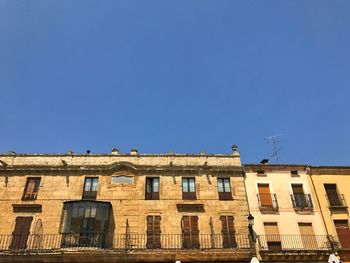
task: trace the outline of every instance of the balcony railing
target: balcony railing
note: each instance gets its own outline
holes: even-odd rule
[[[278,204],[276,194],[257,194],[257,197],[260,209],[277,210],[278,210]]]
[[[238,234],[234,235],[210,234],[184,235],[180,234],[162,234],[158,235],[136,234],[107,235],[103,234],[89,233],[91,234],[56,234],[34,235],[0,235],[0,251],[33,251],[71,249],[87,249],[91,248],[115,250],[151,250],[157,249],[163,250],[212,249],[228,249],[232,250],[239,249],[251,249],[249,235]]]
[[[23,195],[22,200],[36,200],[37,198],[37,196],[38,192],[25,192]]]
[[[327,236],[321,235],[259,235],[258,238],[259,246],[261,251],[279,252],[296,251],[327,251],[331,250],[331,244],[330,240]]]
[[[327,194],[326,196],[328,201],[329,207],[332,208],[343,208],[347,207],[344,196],[343,194]]]
[[[293,205],[294,208],[297,209],[312,209],[313,207],[312,199],[310,194],[291,194],[291,198]]]

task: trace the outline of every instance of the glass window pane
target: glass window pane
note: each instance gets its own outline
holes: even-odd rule
[[[96,214],[96,207],[92,207],[91,210],[91,212],[90,217],[95,218]]]
[[[91,178],[86,178],[85,181],[85,186],[84,191],[90,191],[91,187]]]
[[[182,186],[183,192],[188,192],[188,179],[182,179]]]
[[[223,186],[223,182],[222,179],[218,179],[218,192],[224,192]]]
[[[78,217],[78,208],[77,207],[73,207],[72,216],[73,217]]]
[[[83,217],[84,213],[84,208],[83,207],[79,207],[78,210],[78,217]]]
[[[98,187],[98,178],[94,178],[93,181],[92,187],[91,191],[97,191]]]
[[[85,216],[83,217],[87,218],[90,217],[90,208],[86,208],[85,211]]]
[[[147,193],[151,193],[152,182],[151,178],[147,178],[146,181],[146,191]]]
[[[157,178],[153,178],[153,192],[159,192],[159,179]]]
[[[231,192],[230,185],[230,180],[228,179],[224,179],[224,186],[225,192]]]
[[[195,192],[195,182],[194,178],[190,178],[189,181],[189,183],[190,187],[189,192]]]

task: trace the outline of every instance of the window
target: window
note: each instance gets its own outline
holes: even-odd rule
[[[192,200],[196,200],[195,180],[195,179],[196,178],[182,178],[182,193],[183,199]]]
[[[232,198],[230,182],[230,178],[218,178],[217,180],[218,186],[219,200],[231,200],[234,198]]]
[[[266,175],[264,171],[263,170],[259,170],[258,172],[257,170],[257,176],[264,177],[266,177]]]
[[[96,178],[85,178],[84,190],[83,195],[83,199],[96,199],[98,188],[98,178],[94,177]]]
[[[147,242],[146,247],[150,249],[160,248],[161,247],[160,236],[161,232],[160,229],[160,225],[161,217],[159,216],[147,216]]]
[[[276,210],[278,209],[278,205],[276,196],[275,194],[271,194],[270,191],[269,184],[258,184],[258,192],[257,196],[258,196],[259,205],[260,209],[269,209]]]
[[[291,177],[299,177],[298,171],[296,170],[292,170],[291,173]]]
[[[317,241],[313,230],[312,223],[298,223],[299,229],[300,232],[303,245],[304,248],[310,250],[317,249],[318,247]]]
[[[85,201],[72,201],[64,202],[59,233],[60,232],[62,234],[61,247],[105,247],[105,241],[108,231],[108,226],[109,216],[111,209],[111,204],[107,202],[89,201],[83,200]]]
[[[235,237],[234,220],[233,216],[220,216],[220,220],[222,225],[222,230],[221,232],[222,234],[223,248],[233,248],[237,247],[237,245]]]
[[[37,197],[38,192],[41,179],[42,178],[28,178],[26,182],[26,184],[22,199],[25,200],[35,200]]]
[[[341,245],[341,248],[346,249],[350,249],[350,233],[348,220],[334,220],[334,224],[337,232],[338,239]]]
[[[291,196],[294,209],[295,208],[301,209],[308,208],[313,208],[313,206],[310,194],[304,194],[303,187],[303,185],[301,184],[292,184],[292,189],[293,193]]]
[[[182,228],[182,237],[183,241],[182,243],[184,248],[199,248],[200,246],[199,239],[198,218],[197,216],[183,216],[181,224]]]
[[[342,195],[338,194],[337,187],[337,185],[335,184],[324,184],[325,189],[328,200],[330,207],[340,207],[345,206],[343,200]]]
[[[277,222],[264,222],[264,227],[266,236],[266,240],[268,249],[274,251],[278,251],[282,250],[282,246],[278,228]]]
[[[159,179],[158,177],[156,178],[146,178],[146,182],[145,199],[148,200],[159,200]]]

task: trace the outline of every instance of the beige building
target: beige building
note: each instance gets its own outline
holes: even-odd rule
[[[245,165],[246,180],[245,180],[250,211],[255,219],[254,230],[256,234],[261,258],[268,262],[283,262],[287,259],[302,262],[325,262],[330,250],[329,242],[323,222],[322,217],[315,193],[309,179],[307,166],[301,165],[274,165],[266,163],[264,164],[249,164]]]
[[[349,223],[350,219],[349,214],[348,205],[350,201],[350,167],[330,166],[321,166],[317,167],[311,167],[310,172],[310,177],[315,188],[326,227],[329,234],[335,237],[335,245],[341,256],[345,260],[350,261],[350,236]]]
[[[248,236],[248,209],[245,189],[243,168],[236,147],[231,154],[153,154],[140,154],[134,149],[128,154],[120,154],[115,148],[111,154],[20,154],[12,153],[0,155],[0,205],[2,213],[0,220],[0,261],[33,259],[51,261],[73,260],[86,261],[98,260],[103,261],[126,261],[172,262],[176,260],[187,261],[216,261],[247,262],[251,257],[252,252]]]

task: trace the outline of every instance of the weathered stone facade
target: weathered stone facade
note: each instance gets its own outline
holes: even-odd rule
[[[160,232],[163,236],[161,245],[163,248],[166,235],[176,235],[181,236],[183,232],[182,221],[183,216],[197,216],[199,235],[215,236],[222,233],[222,225],[221,216],[232,216],[237,237],[237,243],[243,242],[246,246],[241,250],[232,248],[223,253],[209,252],[199,260],[206,260],[210,261],[219,260],[225,261],[246,260],[250,258],[247,217],[249,213],[248,208],[244,183],[244,175],[239,156],[235,149],[232,155],[209,155],[205,154],[195,155],[168,154],[162,155],[142,155],[135,152],[128,154],[120,154],[115,152],[111,154],[88,154],[40,155],[32,154],[20,155],[12,154],[0,155],[1,164],[0,169],[0,203],[2,214],[0,218],[1,234],[10,234],[15,230],[16,218],[21,217],[33,217],[30,227],[30,234],[37,234],[38,224],[41,224],[40,234],[47,235],[62,234],[63,210],[64,204],[70,201],[77,201],[82,200],[85,178],[98,178],[98,184],[96,201],[110,203],[111,208],[108,226],[109,243],[108,248],[113,249],[117,248],[116,237],[126,235],[147,235],[147,216],[161,216]],[[146,178],[159,178],[159,200],[145,200]],[[24,200],[23,197],[28,178],[41,178],[36,198],[32,200]],[[196,200],[183,200],[182,193],[182,178],[194,178]],[[153,257],[142,256],[142,260],[135,257],[135,261],[174,260],[182,254],[158,250],[152,253]],[[218,178],[229,178],[232,200],[219,200],[218,185]],[[181,259],[193,261],[196,254],[191,250],[192,260],[185,250]],[[128,177],[128,183],[112,183],[119,177]],[[200,248],[207,249],[210,242],[200,240]],[[34,210],[27,205],[41,205],[40,209]],[[24,209],[15,210],[14,205]],[[147,256],[151,253],[142,252]],[[66,255],[70,254],[65,250]]]

